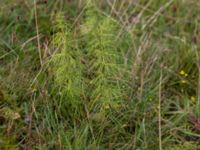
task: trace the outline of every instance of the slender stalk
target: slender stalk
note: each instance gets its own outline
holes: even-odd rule
[[[158,110],[158,121],[159,135],[159,150],[162,150],[162,130],[161,127],[162,129],[161,124],[161,103],[162,95],[161,97],[162,89],[162,69],[161,71],[160,79],[159,86],[159,95]]]
[[[200,113],[199,109],[200,103],[200,59],[199,54],[197,48],[197,47],[192,48],[195,50],[196,58],[196,63],[198,71],[198,78],[197,93],[197,97],[196,112],[198,117],[200,117]]]
[[[37,11],[37,4],[36,0],[34,0],[34,7],[35,11],[34,9],[35,15],[34,13],[35,17],[35,24],[37,36],[37,44],[38,42],[37,46],[38,44],[38,49],[40,61],[41,67],[43,65],[42,60],[41,48],[39,47],[41,47],[40,44],[41,46],[40,42],[39,29],[38,24]]]

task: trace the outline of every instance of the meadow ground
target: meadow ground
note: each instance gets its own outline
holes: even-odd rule
[[[102,1],[88,0],[2,0],[0,7],[0,150],[17,150],[21,149],[32,150],[136,150],[200,150],[200,24],[200,0],[106,0]]]

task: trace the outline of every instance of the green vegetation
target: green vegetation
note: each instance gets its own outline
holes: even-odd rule
[[[140,150],[200,150],[200,41],[200,4],[198,0],[139,0],[132,1],[124,0],[120,1],[114,0],[107,1],[83,0],[66,1],[62,0],[55,1],[51,0],[11,0],[2,2],[0,9],[0,112],[0,149],[11,150],[25,149],[42,150],[66,149],[73,150]]]

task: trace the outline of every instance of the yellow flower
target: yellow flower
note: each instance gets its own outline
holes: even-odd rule
[[[182,70],[178,73],[182,76],[187,77],[189,75],[183,70]]]
[[[191,100],[194,104],[196,102],[196,98],[193,96],[191,96]]]
[[[185,75],[185,71],[183,70],[182,70],[178,73],[181,75]]]
[[[182,80],[180,81],[182,84],[186,84],[188,82],[186,80]]]
[[[187,77],[188,75],[189,74],[185,73],[184,76]]]

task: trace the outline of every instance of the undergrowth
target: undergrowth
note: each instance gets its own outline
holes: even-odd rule
[[[16,1],[4,2],[1,7],[0,18],[0,81],[0,149],[37,149],[44,150],[52,149],[87,150],[106,149],[110,150],[114,149],[127,150],[137,149],[146,150],[196,150],[200,149],[200,117],[200,111],[199,46],[199,17],[200,9],[198,0],[184,1],[175,0],[165,1],[154,0],[128,1],[95,1],[91,0],[79,1],[34,1],[37,2],[18,0]],[[39,35],[35,32],[38,26]]]

